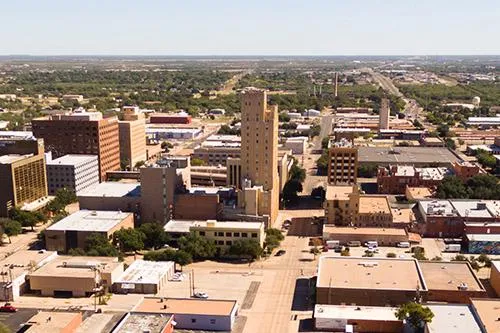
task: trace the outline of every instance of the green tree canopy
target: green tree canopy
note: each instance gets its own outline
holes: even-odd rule
[[[240,257],[241,258],[257,259],[263,254],[263,250],[259,243],[255,240],[251,239],[243,239],[234,242],[229,249],[228,254]]]
[[[127,229],[123,228],[113,233],[113,238],[116,243],[118,243],[119,247],[122,252],[129,252],[136,251],[140,250],[144,248],[144,240],[146,237],[139,229],[127,228]]]
[[[411,326],[418,330],[423,332],[423,328],[426,323],[430,323],[434,316],[430,308],[421,305],[421,304],[413,302],[409,302],[401,305],[396,312],[395,315],[399,320],[404,320],[408,322]]]
[[[144,242],[144,247],[149,248],[157,249],[161,247],[166,244],[169,240],[168,234],[166,233],[164,229],[160,224],[153,222],[143,223],[138,229],[145,235]]]
[[[5,218],[4,219],[0,219],[0,226],[5,234],[8,236],[9,242],[10,243],[11,241],[10,236],[15,236],[22,233],[22,226],[20,222],[11,219]]]
[[[187,235],[182,237],[178,239],[179,249],[185,252],[190,254],[194,260],[200,260],[209,259],[215,257],[217,250],[216,246],[214,241],[209,240],[194,233],[191,233]]]
[[[119,253],[117,249],[113,247],[113,246],[109,241],[106,236],[98,233],[93,233],[86,237],[84,250],[87,256],[111,256],[115,257],[119,255]]]
[[[192,166],[205,166],[206,164],[207,163],[203,160],[199,158],[192,158],[190,162]]]
[[[436,195],[438,198],[445,199],[456,198],[454,199],[464,198],[468,198],[469,194],[467,189],[463,182],[456,176],[446,176],[441,183],[437,187]]]
[[[298,182],[300,181],[294,179],[290,179],[284,186],[282,196],[283,196],[283,200],[288,203],[293,203],[297,201],[298,197],[298,192],[302,192],[303,188],[301,182]]]
[[[188,253],[182,250],[165,249],[165,250],[154,251],[150,251],[144,254],[144,260],[153,261],[173,261],[182,266],[188,265],[193,262],[192,256]]]
[[[298,163],[297,159],[294,158],[294,161],[290,170],[290,176],[289,178],[293,180],[297,180],[298,182],[303,183],[306,177],[306,170],[298,165]]]

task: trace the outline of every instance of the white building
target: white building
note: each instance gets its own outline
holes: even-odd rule
[[[99,172],[98,157],[95,155],[66,155],[53,160],[47,161],[47,171],[48,193],[53,196],[59,189],[66,188],[74,191],[77,195],[84,190],[99,184]]]
[[[284,147],[287,149],[291,149],[293,154],[303,154],[306,152],[308,140],[308,137],[291,137],[286,140]]]
[[[113,291],[117,293],[131,293],[156,294],[160,292],[175,272],[175,263],[171,261],[166,262],[162,262],[139,260],[133,262],[113,284]]]

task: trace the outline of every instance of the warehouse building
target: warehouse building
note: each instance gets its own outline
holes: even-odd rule
[[[113,257],[58,256],[58,257],[28,275],[31,290],[40,294],[40,296],[87,297],[95,292],[96,284],[106,292],[118,277],[120,277],[124,269],[123,262],[119,262],[117,258]]]
[[[238,306],[236,301],[232,300],[220,300],[208,299],[204,300],[191,298],[171,298],[145,297],[133,308],[132,313],[162,314],[173,315],[176,323],[175,329],[192,330],[219,331],[231,331],[233,327],[238,311]]]
[[[168,281],[175,271],[175,263],[170,261],[168,262],[160,262],[139,260],[135,260],[113,284],[113,292],[118,293],[131,293],[156,294],[163,290]]]
[[[389,228],[376,228],[364,227],[360,228],[354,227],[339,227],[332,225],[323,225],[323,241],[334,240],[338,240],[340,244],[345,245],[350,241],[358,241],[362,244],[368,241],[377,241],[379,246],[395,246],[400,242],[409,242],[409,235],[405,229]]]
[[[500,234],[465,234],[465,240],[469,254],[481,254],[500,255]]]
[[[316,290],[316,303],[337,305],[346,304],[368,306],[383,306],[390,305],[394,306],[411,301],[417,297],[426,300],[427,286],[417,261],[413,259],[366,258],[344,257],[332,257],[324,256],[319,259],[319,263]]]
[[[170,333],[174,332],[174,327],[177,323],[174,321],[174,317],[171,315],[162,314],[136,313],[127,313],[120,322],[110,333],[133,333],[137,332],[160,333]]]
[[[434,147],[420,147],[393,147],[389,148],[369,147],[359,147],[358,156],[359,165],[374,164],[381,166],[388,167],[391,165],[412,165],[416,167],[425,167],[429,166],[440,167],[451,167],[454,163],[459,161],[459,158],[446,148]]]
[[[48,227],[45,231],[45,240],[47,249],[53,251],[67,252],[69,250],[75,248],[84,248],[87,237],[95,233],[103,234],[107,239],[111,239],[113,233],[123,228],[134,228],[134,222],[133,214],[119,211],[99,211],[79,210],[56,223]]]

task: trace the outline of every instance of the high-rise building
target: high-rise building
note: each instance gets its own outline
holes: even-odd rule
[[[241,94],[241,111],[242,115],[241,126],[241,183],[243,191],[243,200],[238,199],[240,206],[244,206],[247,214],[260,216],[268,215],[272,226],[278,214],[279,204],[278,150],[278,107],[274,105],[268,105],[266,91],[253,88],[247,88]]]
[[[389,125],[390,107],[389,100],[386,98],[382,98],[380,107],[379,116],[379,130],[385,129],[389,129]]]
[[[146,134],[144,114],[140,113],[138,106],[133,106],[131,107],[123,107],[123,120],[119,122],[120,159],[122,163],[126,164],[131,170],[137,162],[147,160],[148,157],[146,151]]]
[[[358,149],[353,146],[351,142],[345,139],[333,143],[329,151],[328,178],[328,183],[333,185],[342,184],[355,184],[357,179],[358,157]]]
[[[77,195],[84,190],[99,184],[99,173],[98,160],[96,155],[67,155],[47,162],[47,172],[48,190],[50,195],[55,195],[58,190],[65,188],[72,191]]]
[[[0,140],[0,216],[6,217],[11,209],[38,202],[47,197],[47,184],[43,140]],[[36,203],[33,208],[39,208]]]
[[[44,139],[46,150],[51,151],[54,159],[69,154],[76,154],[97,155],[99,160],[99,172],[101,181],[106,180],[106,171],[120,170],[120,154],[118,121],[117,117],[104,118],[100,112],[87,112],[82,109],[78,109],[72,112],[64,114],[45,117],[32,120],[32,129],[35,137]]]

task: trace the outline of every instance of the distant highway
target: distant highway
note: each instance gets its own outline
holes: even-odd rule
[[[323,139],[323,138],[327,137],[331,134],[334,116],[334,115],[329,114],[331,115],[323,115],[321,118],[321,125],[320,123],[321,129],[320,134],[318,139],[315,143],[314,148],[314,150],[320,150],[321,148],[321,143]]]

